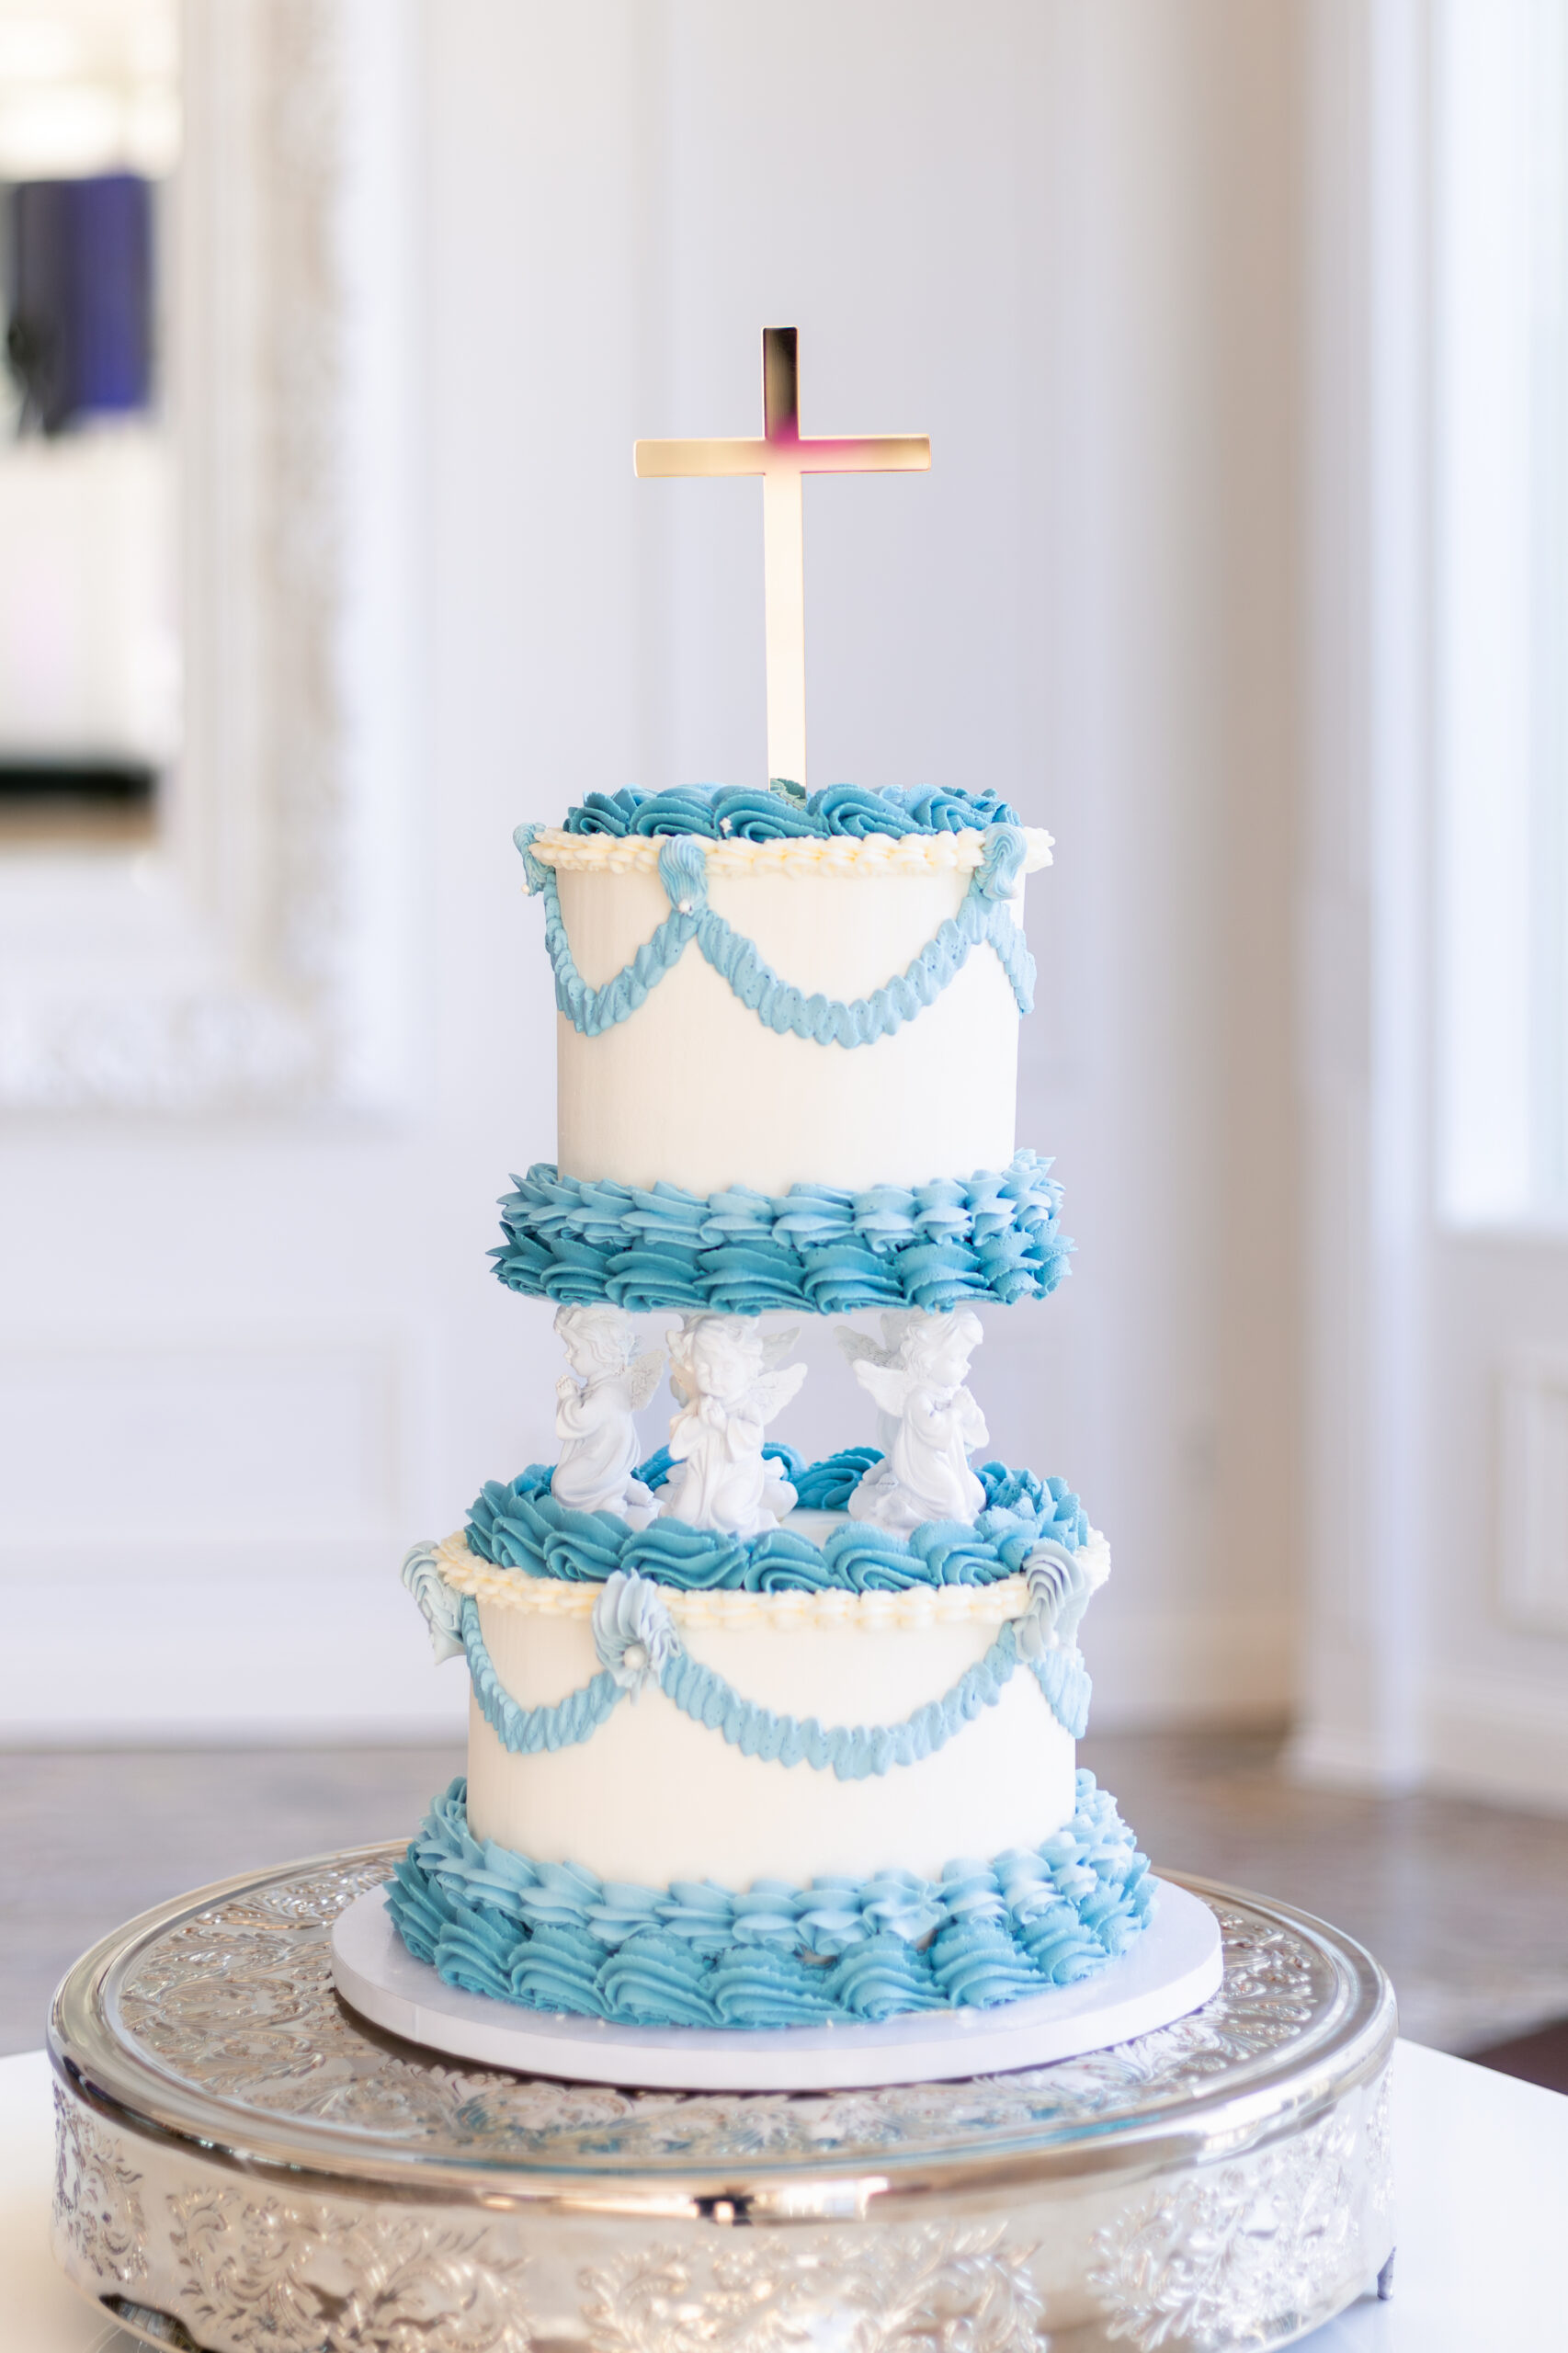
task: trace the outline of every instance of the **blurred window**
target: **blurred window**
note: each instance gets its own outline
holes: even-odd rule
[[[139,175],[120,172],[15,184],[8,191],[6,358],[16,388],[17,429],[54,434],[103,416],[141,415],[152,407],[152,263],[150,182]]]
[[[1437,15],[1435,189],[1437,606],[1434,613],[1437,745],[1442,787],[1438,904],[1440,1191],[1449,1217],[1465,1224],[1561,1218],[1568,1210],[1568,8],[1562,0],[1448,0]]]
[[[171,293],[166,268],[180,137],[176,0],[0,0],[0,308],[4,311],[5,366],[0,374],[0,849],[61,835],[116,839],[148,828],[158,789],[178,753],[180,686],[176,551],[176,453],[164,353]]]

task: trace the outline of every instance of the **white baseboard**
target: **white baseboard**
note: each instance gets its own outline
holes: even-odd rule
[[[7,1746],[460,1741],[466,1728],[468,1679],[460,1661],[435,1667],[418,1613],[384,1563],[375,1576],[229,1574],[197,1583],[187,1574],[83,1579],[40,1588],[40,1608],[30,1613],[12,1606],[7,1641],[0,1654],[0,1743]]]
[[[1443,1669],[1429,1673],[1423,1686],[1426,1786],[1450,1793],[1554,1813],[1568,1812],[1568,1677],[1555,1689],[1522,1677]]]
[[[1393,1761],[1383,1746],[1351,1731],[1326,1724],[1310,1722],[1289,1740],[1282,1761],[1287,1779],[1307,1787],[1392,1795],[1419,1786],[1424,1776],[1418,1763]]]
[[[1287,1613],[1273,1610],[1208,1609],[1088,1617],[1084,1631],[1085,1654],[1094,1680],[1092,1726],[1099,1733],[1205,1725],[1242,1726],[1278,1723],[1288,1713],[1293,1694],[1294,1628]]]

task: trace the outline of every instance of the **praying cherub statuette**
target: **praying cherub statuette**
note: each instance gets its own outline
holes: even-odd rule
[[[805,1364],[778,1365],[798,1336],[796,1329],[765,1337],[754,1320],[707,1312],[687,1316],[680,1329],[670,1332],[671,1385],[682,1410],[671,1421],[669,1449],[676,1464],[663,1495],[663,1511],[695,1527],[747,1538],[772,1530],[794,1506],[796,1495],[775,1459],[762,1455],[765,1426],[798,1391],[806,1374]]]
[[[651,1400],[665,1364],[665,1350],[656,1347],[637,1355],[635,1331],[630,1315],[611,1304],[562,1306],[554,1320],[554,1330],[564,1344],[571,1370],[557,1379],[555,1427],[562,1450],[551,1482],[551,1495],[577,1510],[616,1512],[636,1529],[643,1527],[657,1514],[658,1498],[632,1473],[641,1450],[632,1415]]]
[[[937,1314],[915,1310],[884,1315],[882,1347],[851,1329],[837,1335],[859,1381],[879,1408],[879,1433],[884,1459],[868,1470],[849,1498],[849,1516],[903,1534],[933,1519],[971,1524],[985,1504],[985,1491],[969,1465],[969,1453],[988,1442],[988,1429],[975,1400],[962,1384],[983,1329],[972,1310],[960,1308]]]

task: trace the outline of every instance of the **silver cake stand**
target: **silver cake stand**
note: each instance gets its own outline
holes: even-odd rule
[[[74,2282],[135,2336],[188,2353],[1048,2353],[1119,2347],[1178,2353],[1285,2346],[1371,2288],[1392,2250],[1387,2069],[1396,2023],[1388,1980],[1358,1946],[1292,1908],[1185,1879],[1219,1916],[1226,1956],[1222,1988],[1194,2014],[1111,2049],[1019,2073],[824,2095],[633,2091],[470,2068],[403,2043],[358,2018],[333,1988],[329,1939],[339,1912],[388,1875],[401,1846],[358,1849],[214,1885],[142,1916],[87,1953],[62,1984],[50,2027],[59,2108],[54,2245]]]

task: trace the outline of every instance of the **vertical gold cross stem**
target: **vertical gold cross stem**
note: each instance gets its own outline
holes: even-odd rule
[[[805,785],[806,745],[803,538],[803,479],[799,458],[798,335],[795,328],[769,328],[763,331],[766,468],[764,474],[764,551],[767,773],[770,780],[784,779]]]
[[[764,477],[765,614],[767,757],[769,779],[788,779],[803,785],[806,778],[805,726],[805,672],[802,478],[799,472],[777,472],[770,470]]]

